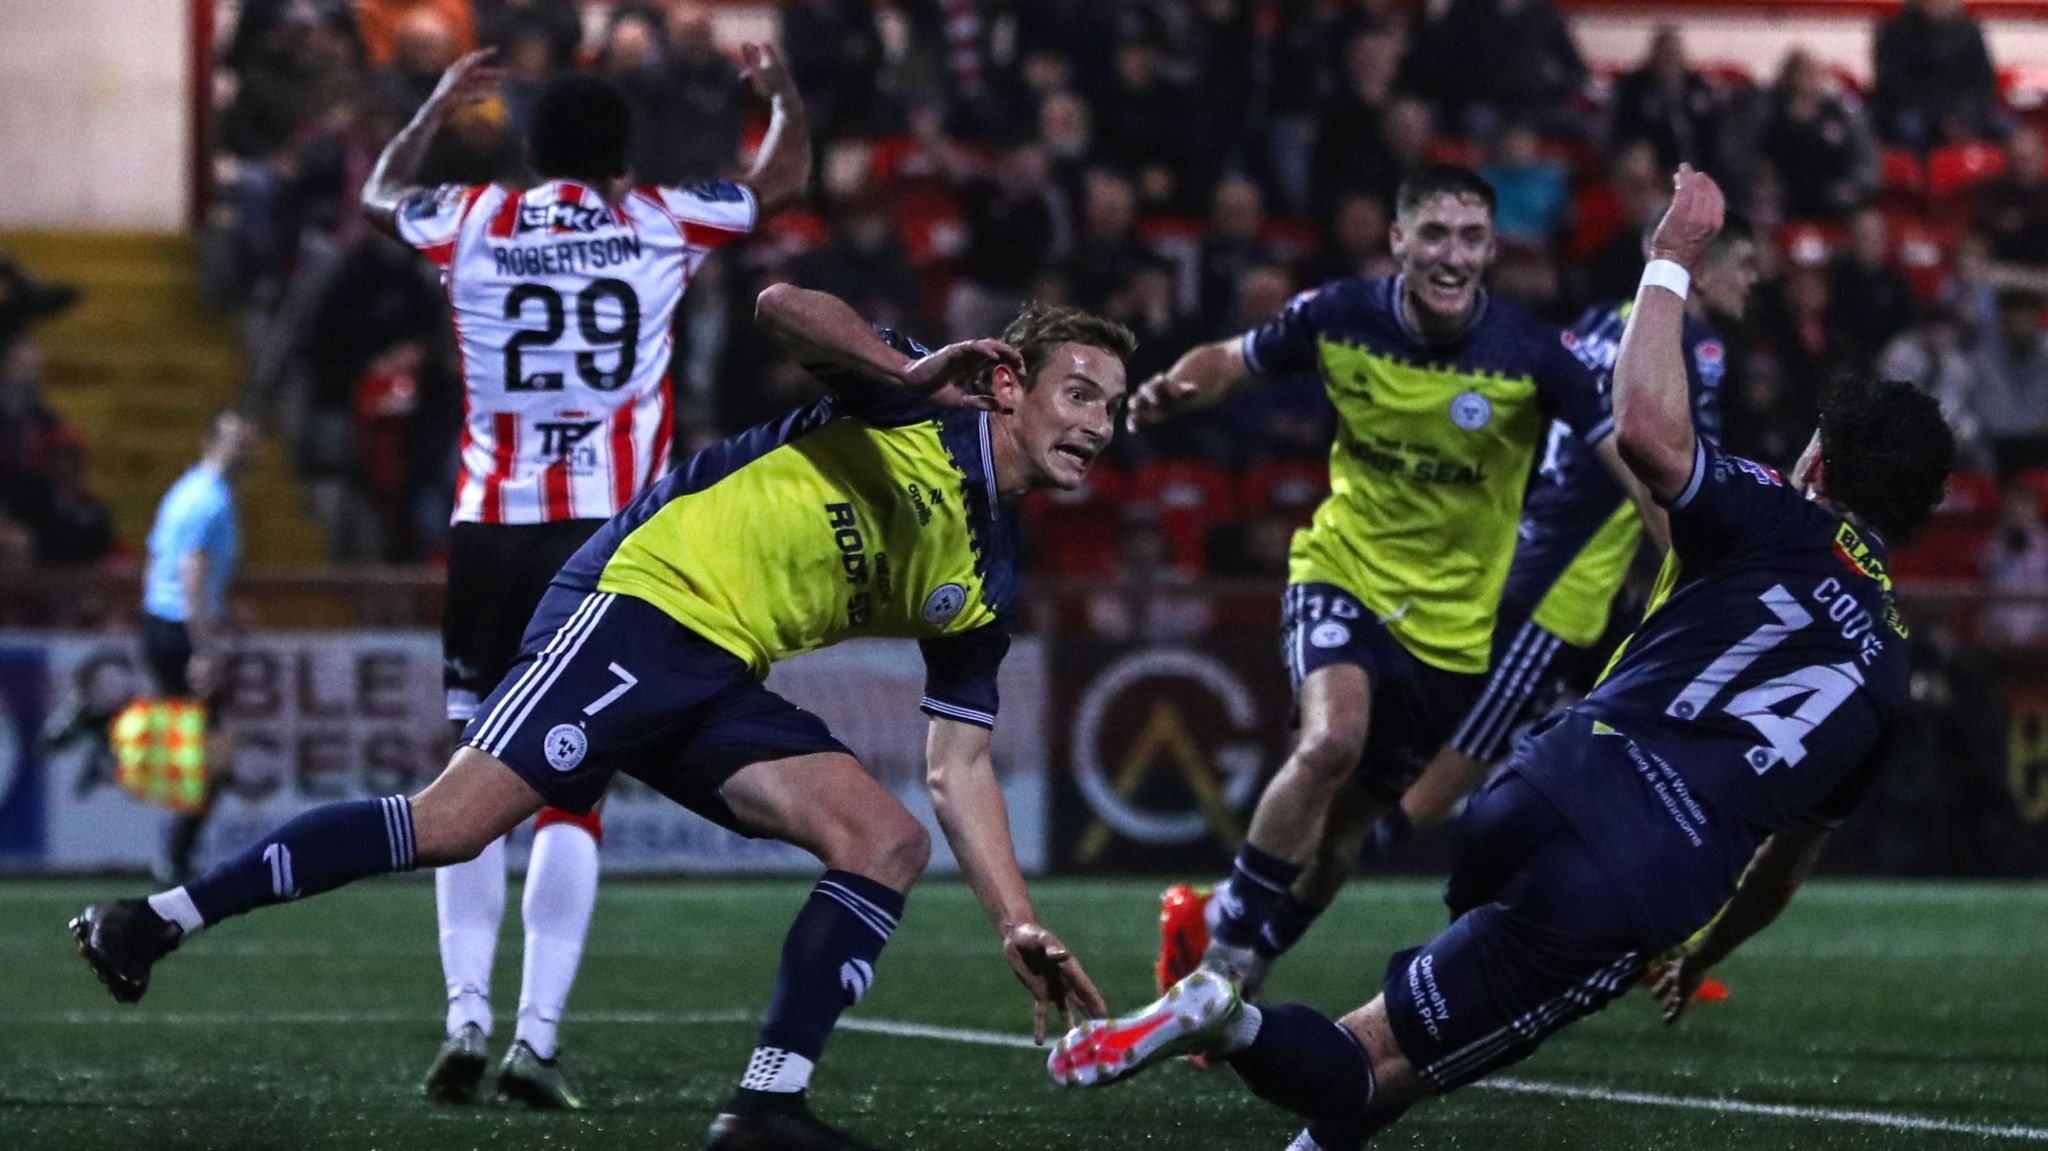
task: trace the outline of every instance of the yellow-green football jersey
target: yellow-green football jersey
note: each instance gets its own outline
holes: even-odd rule
[[[929,669],[925,711],[990,727],[996,710],[995,672],[1008,647],[1008,626],[1017,591],[1015,513],[998,498],[986,413],[942,410],[853,373],[820,371],[834,388],[831,396],[696,453],[606,525],[564,568],[555,583],[572,589],[633,595],[748,663],[758,677],[779,660],[862,635],[920,639]],[[884,335],[912,355],[923,350],[895,333]]]
[[[1338,426],[1330,457],[1331,493],[1292,544],[1289,581],[1334,583],[1360,598],[1415,657],[1442,670],[1474,674],[1487,671],[1496,612],[1514,552],[1527,484],[1551,420],[1564,419],[1589,443],[1609,431],[1593,374],[1564,347],[1558,331],[1508,302],[1482,295],[1474,319],[1456,340],[1434,345],[1412,329],[1400,314],[1401,282],[1396,278],[1338,281],[1296,297],[1280,317],[1244,335],[1247,365],[1262,378],[1317,373],[1338,413]]]

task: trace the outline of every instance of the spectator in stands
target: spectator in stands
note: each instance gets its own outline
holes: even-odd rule
[[[1113,76],[1094,102],[1094,133],[1104,159],[1123,168],[1131,178],[1140,203],[1147,209],[1186,209],[1197,192],[1189,179],[1190,146],[1187,93],[1162,72],[1159,48],[1148,35],[1129,36],[1117,46]]]
[[[1417,160],[1433,129],[1429,108],[1419,101],[1396,101],[1395,85],[1403,42],[1397,31],[1379,30],[1354,36],[1343,55],[1339,82],[1317,108],[1314,144],[1309,156],[1309,174],[1315,203],[1327,207],[1349,194],[1363,192],[1390,203],[1397,185]],[[1396,106],[1402,123],[1394,123]]]
[[[1202,329],[1178,308],[1173,264],[1164,258],[1152,254],[1134,268],[1126,282],[1104,303],[1104,314],[1126,325],[1138,336],[1139,348],[1126,362],[1129,377],[1143,380],[1166,370],[1182,352],[1199,341]]]
[[[1959,0],[1904,0],[1899,11],[1879,25],[1874,44],[1874,105],[1879,133],[1888,141],[1922,150],[1947,141],[1982,139],[1996,128],[1997,80],[1981,27],[1964,9]]]
[[[1100,310],[1112,295],[1131,279],[1138,269],[1154,259],[1153,251],[1136,238],[1136,197],[1131,182],[1109,168],[1090,170],[1072,257],[1063,269],[1074,303],[1087,310]]]
[[[921,283],[902,242],[896,237],[886,203],[875,197],[840,200],[830,212],[831,231],[828,243],[795,259],[789,269],[792,280],[801,285],[829,293],[847,302],[871,322],[908,331],[924,331],[921,302]]]
[[[1781,183],[1786,215],[1797,220],[1840,220],[1862,203],[1875,185],[1876,153],[1863,119],[1834,92],[1818,61],[1805,49],[1796,49],[1787,56],[1770,97],[1770,109],[1760,146],[1763,157],[1773,166]]]
[[[42,390],[43,359],[40,347],[34,341],[23,338],[11,342],[0,361],[0,514],[11,510],[16,518],[25,517],[36,501],[43,482],[43,451],[52,438],[63,430],[57,416],[46,404]]]
[[[1573,319],[1572,310],[1564,302],[1559,268],[1546,247],[1523,243],[1505,243],[1500,248],[1493,271],[1494,288],[1501,296],[1550,323],[1561,325]]]
[[[1048,157],[1052,184],[1057,188],[1068,216],[1084,201],[1087,170],[1094,161],[1092,114],[1079,96],[1066,91],[1050,95],[1039,108],[1039,137]]]
[[[1883,378],[1909,381],[1939,401],[1944,415],[1956,433],[1960,465],[1988,472],[1995,465],[1968,403],[1975,367],[1964,343],[1964,325],[1960,316],[1948,304],[1936,303],[1919,310],[1912,325],[1891,340],[1878,360],[1877,374]]]
[[[49,438],[43,457],[44,492],[30,524],[35,537],[38,563],[48,566],[79,566],[99,563],[111,553],[114,542],[111,516],[105,503],[89,490],[85,482],[86,447],[82,436],[66,428]]]
[[[1675,25],[1663,25],[1655,31],[1646,62],[1616,83],[1609,105],[1610,122],[1606,141],[1611,152],[1639,140],[1648,142],[1655,150],[1659,170],[1672,171],[1682,162],[1706,170],[1714,170],[1718,157],[1721,99],[1712,86],[1688,65],[1681,33]]]
[[[1778,369],[1779,419],[1792,425],[1810,427],[1816,417],[1819,390],[1845,372],[1854,371],[1868,353],[1853,342],[1853,337],[1836,322],[1826,267],[1818,264],[1797,264],[1787,271],[1775,294],[1765,295],[1767,339]]]
[[[370,64],[381,67],[402,60],[409,50],[405,40],[429,25],[445,38],[450,60],[477,47],[477,33],[475,15],[469,0],[355,0],[356,16],[362,42]]]
[[[628,161],[636,179],[670,186],[720,173],[736,153],[738,138],[738,86],[733,82],[733,67],[718,60],[715,48],[682,38],[694,51],[689,73],[703,81],[706,50],[720,77],[714,89],[698,93],[711,99],[708,120],[697,120],[698,111],[683,104],[684,61],[671,59],[668,52],[669,33],[660,12],[649,8],[622,6],[614,10],[598,52],[598,64],[632,107],[634,127]],[[735,149],[707,161],[701,150],[707,143],[713,153],[728,143]],[[700,15],[699,35],[709,37],[708,17]]]
[[[1982,563],[1983,576],[1995,591],[2023,596],[2039,596],[2048,592],[2048,527],[2044,527],[2038,495],[2024,484],[2012,484],[2005,490],[1998,528],[1986,548]],[[2048,641],[2048,602],[1995,602],[1986,607],[1982,620],[1983,638],[1989,643],[2007,646],[2036,646]]]
[[[1217,185],[1208,228],[1201,242],[1197,264],[1197,297],[1194,315],[1205,331],[1224,321],[1235,302],[1238,284],[1253,267],[1273,262],[1271,255],[1261,242],[1260,235],[1265,218],[1263,198],[1258,185],[1242,177],[1229,177]]]
[[[1323,240],[1302,270],[1302,283],[1315,286],[1337,278],[1378,276],[1393,265],[1389,248],[1389,220],[1385,203],[1376,197],[1362,193],[1353,193],[1340,199],[1325,229]],[[1219,330],[1211,338],[1227,335],[1228,331]],[[1241,326],[1230,330],[1248,330]]]
[[[798,84],[817,140],[831,140],[865,129],[874,104],[882,50],[873,11],[866,0],[793,0],[781,7],[779,43],[783,46],[791,73]]]
[[[583,37],[582,19],[576,0],[475,0],[479,43],[495,47],[508,58],[515,43],[530,36],[545,47],[546,65],[550,70],[572,66]],[[691,5],[678,5],[678,19],[682,11]]]
[[[1534,123],[1547,133],[1576,136],[1580,129],[1570,116],[1569,103],[1583,86],[1587,72],[1567,25],[1551,0],[1452,0],[1439,19],[1422,24],[1415,33],[1403,79],[1417,91],[1442,101],[1452,120],[1468,136],[1487,141],[1510,119]]]
[[[1518,123],[1502,132],[1495,143],[1493,160],[1482,169],[1482,174],[1493,187],[1497,197],[1495,228],[1502,241],[1547,249],[1555,235],[1565,223],[1570,205],[1567,171],[1562,163],[1541,155],[1539,138],[1532,127]]]
[[[1086,610],[1090,625],[1101,637],[1122,642],[1145,640],[1158,642],[1190,639],[1209,630],[1214,614],[1210,598],[1189,587],[1196,575],[1173,565],[1168,550],[1168,543],[1156,517],[1147,509],[1132,507],[1125,512],[1118,535],[1120,548],[1116,571],[1092,582]]]
[[[1972,198],[1971,223],[1988,239],[1994,260],[2037,267],[2048,267],[2048,148],[2038,127],[2023,124],[2014,130],[2006,144],[2004,171],[1975,188]]]
[[[2027,289],[2004,289],[1997,296],[1997,328],[1978,344],[1976,366],[1968,401],[1969,411],[1997,451],[2003,471],[2020,462],[2034,462],[2048,433],[2048,334],[2043,334],[2043,296]]]
[[[1049,170],[1044,149],[1032,142],[1013,147],[1002,157],[993,178],[975,178],[962,190],[967,236],[947,315],[949,329],[959,339],[976,332],[1000,331],[1020,310],[1031,282],[1052,255],[1057,222],[1049,188]]]
[[[32,327],[67,310],[78,302],[79,292],[75,287],[39,280],[4,255],[0,255],[0,357],[7,355],[17,340]]]
[[[1581,203],[1574,246],[1579,254],[1575,295],[1582,300],[1599,301],[1632,298],[1643,267],[1643,242],[1648,230],[1661,216],[1670,190],[1670,171],[1659,167],[1651,143],[1639,140],[1623,148],[1609,163],[1607,179],[1590,190]]]
[[[1861,208],[1851,220],[1849,246],[1832,260],[1829,267],[1829,294],[1834,323],[1864,352],[1874,354],[1893,335],[1905,330],[1913,319],[1913,296],[1911,284],[1891,263],[1890,237],[1884,216],[1875,208]]]
[[[473,42],[473,32],[463,36],[458,23],[445,11],[445,5],[423,0],[396,17],[393,26],[391,51],[381,58],[373,51],[370,59],[377,65],[370,82],[392,114],[409,118],[432,92],[446,68],[465,51],[464,42]]]

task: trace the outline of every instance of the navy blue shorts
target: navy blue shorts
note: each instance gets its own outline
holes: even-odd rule
[[[1486,676],[1448,672],[1415,658],[1354,595],[1326,582],[1291,585],[1284,594],[1281,627],[1282,654],[1296,692],[1311,673],[1336,664],[1360,666],[1367,675],[1372,704],[1366,747],[1353,782],[1384,803],[1397,800],[1444,744],[1486,682]]]
[[[639,779],[692,811],[745,834],[719,790],[732,775],[749,764],[823,752],[848,752],[819,718],[768,690],[741,659],[684,627],[667,614],[635,597],[606,593],[586,594],[557,587],[546,592],[525,636],[520,657],[465,729],[463,741],[506,763],[556,807],[587,814],[618,771]]]
[[[1427,945],[1392,957],[1383,990],[1391,1028],[1403,1053],[1424,1082],[1439,1092],[1464,1085],[1528,1056],[1551,1034],[1612,1001],[1639,979],[1655,949],[1646,947],[1603,868],[1548,800],[1510,766],[1474,795],[1459,823],[1457,853],[1445,898],[1454,922]]]
[[[1556,697],[1558,676],[1583,659],[1584,650],[1568,644],[1531,619],[1511,632],[1498,636],[1493,654],[1493,667],[1478,698],[1451,736],[1452,746],[1480,763],[1492,763],[1502,759],[1510,748],[1512,736],[1524,724],[1533,719]]]

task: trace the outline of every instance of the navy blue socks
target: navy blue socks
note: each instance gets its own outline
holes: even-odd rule
[[[216,866],[191,883],[150,899],[152,908],[188,932],[255,909],[330,890],[365,877],[412,870],[415,858],[410,802],[402,796],[328,804],[297,816],[236,856]]]
[[[1263,930],[1302,871],[1302,865],[1289,863],[1265,852],[1247,840],[1239,848],[1229,880],[1216,896],[1216,918],[1211,930],[1212,939],[1227,946],[1247,949],[1257,947]]]
[[[1261,931],[1256,946],[1257,953],[1268,959],[1275,959],[1292,949],[1327,908],[1312,906],[1300,900],[1290,892],[1281,899]]]
[[[1361,1115],[1372,1101],[1375,1085],[1370,1059],[1350,1031],[1309,1007],[1293,1004],[1246,1007],[1259,1013],[1257,1032],[1251,1043],[1227,1056],[1228,1062],[1254,1094],[1292,1113],[1314,1121],[1347,1120]]]
[[[873,982],[875,964],[903,912],[906,896],[870,879],[844,871],[826,871],[793,923],[785,940],[775,993],[755,1051],[741,1083],[741,1091],[787,1094],[806,1090],[812,1069],[842,1012],[860,1001]]]

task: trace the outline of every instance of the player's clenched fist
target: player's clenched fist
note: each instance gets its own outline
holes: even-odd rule
[[[1711,177],[1682,163],[1675,177],[1673,198],[1651,239],[1651,258],[1673,261],[1690,270],[1696,267],[1710,243],[1722,228],[1726,201],[1721,190]]]
[[[1192,381],[1174,379],[1162,373],[1146,380],[1131,395],[1128,407],[1127,430],[1135,431],[1142,426],[1169,418],[1188,407],[1199,391],[1198,385]]]
[[[741,75],[760,99],[771,101],[780,98],[793,98],[797,92],[796,86],[777,49],[768,44],[746,43],[741,48],[742,62]]]
[[[463,55],[446,69],[426,103],[437,110],[451,109],[493,95],[502,77],[502,69],[488,66],[496,49],[486,48]]]

